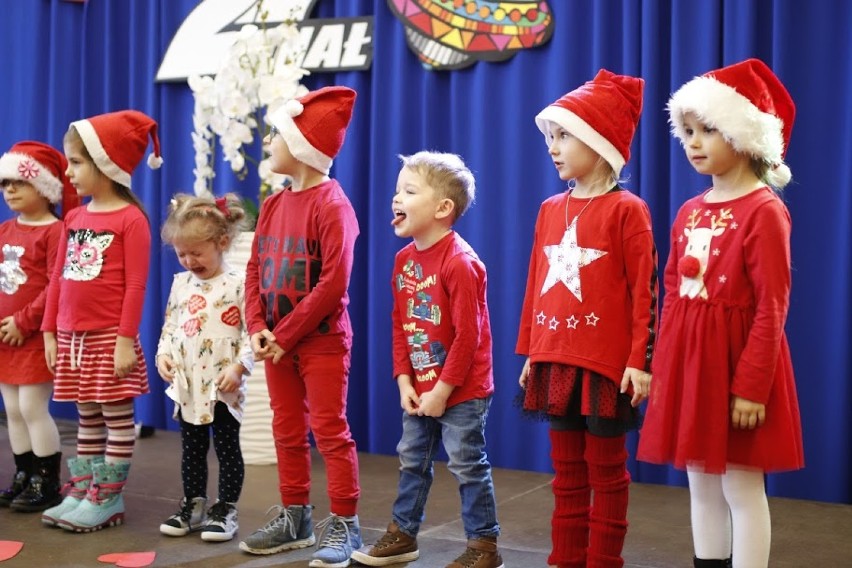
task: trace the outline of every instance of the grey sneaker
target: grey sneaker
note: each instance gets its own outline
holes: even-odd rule
[[[200,530],[206,519],[206,498],[202,497],[196,497],[189,501],[185,498],[181,498],[179,511],[170,517],[160,525],[160,532],[166,535],[179,537],[184,536],[191,532]]]
[[[218,542],[230,541],[239,528],[236,504],[219,501],[211,507],[207,515],[207,521],[201,533],[201,539],[205,541]]]
[[[239,548],[244,551],[253,554],[264,555],[311,546],[316,542],[311,518],[312,506],[295,506],[283,507],[275,505],[266,512],[276,511],[277,515],[264,526],[256,531],[240,543]]]
[[[313,568],[344,568],[350,565],[350,558],[353,552],[361,547],[362,543],[359,521],[357,515],[350,517],[344,517],[332,514],[317,524],[317,528],[322,529],[317,550],[312,556],[309,566]]]

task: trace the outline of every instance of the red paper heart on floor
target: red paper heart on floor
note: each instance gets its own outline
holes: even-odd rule
[[[23,546],[24,542],[12,541],[0,541],[0,562],[11,559],[19,553]]]
[[[156,556],[155,552],[152,551],[148,552],[137,552],[115,553],[105,554],[98,557],[98,561],[105,563],[111,563],[120,568],[139,568],[151,565],[154,561]]]

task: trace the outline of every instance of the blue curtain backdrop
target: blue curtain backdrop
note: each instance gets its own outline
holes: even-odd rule
[[[803,471],[769,476],[769,494],[852,503],[850,311],[852,211],[852,106],[852,35],[852,5],[846,0],[812,0],[805,10],[799,0],[551,0],[556,27],[549,43],[501,63],[484,63],[456,72],[426,71],[405,44],[403,28],[382,0],[320,0],[311,18],[374,15],[374,58],[371,71],[313,75],[307,82],[312,87],[333,83],[352,86],[360,95],[344,149],[332,171],[352,198],[361,226],[351,290],[355,338],[349,404],[351,422],[360,450],[393,455],[400,431],[397,387],[390,377],[390,274],[394,253],[405,243],[392,235],[390,203],[398,170],[397,154],[432,148],[461,154],[475,173],[479,188],[477,203],[456,227],[480,254],[488,268],[497,389],[488,426],[489,454],[495,466],[549,471],[546,425],[522,421],[512,403],[522,362],[513,352],[535,216],[540,202],[562,189],[532,118],[540,109],[592,76],[601,67],[646,78],[645,108],[626,172],[630,188],[650,203],[662,264],[668,251],[668,227],[679,205],[710,182],[694,173],[668,131],[664,107],[670,92],[695,75],[754,55],[769,63],[788,87],[799,109],[788,156],[795,180],[783,194],[793,216],[793,294],[787,329],[793,353],[802,412],[807,467]],[[60,146],[69,121],[110,110],[135,107],[158,119],[165,163],[159,173],[140,167],[134,177],[134,189],[147,206],[155,236],[171,193],[192,190],[192,96],[185,83],[154,84],[153,77],[171,38],[196,0],[90,0],[84,4],[52,0],[0,0],[6,26],[0,38],[0,150],[22,139],[39,139]],[[155,239],[141,335],[151,368],[171,276],[179,268],[174,256]],[[175,428],[160,379],[152,377],[152,393],[137,401],[138,418],[160,428]],[[684,485],[682,472],[630,461],[634,480]],[[217,190],[255,191],[224,170],[217,176]],[[59,416],[74,417],[72,405],[54,405]]]

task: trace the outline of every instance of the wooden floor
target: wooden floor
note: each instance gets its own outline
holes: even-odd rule
[[[160,535],[158,524],[175,511],[180,494],[179,464],[180,446],[178,433],[158,431],[153,437],[139,440],[126,492],[126,524],[91,534],[75,534],[42,526],[39,515],[0,510],[0,540],[24,541],[23,550],[2,567],[84,567],[107,566],[96,561],[99,555],[115,552],[156,551],[155,565],[205,568],[278,566],[307,568],[312,548],[269,556],[254,556],[238,551],[238,541],[265,523],[267,509],[277,501],[277,474],[274,466],[248,466],[243,494],[239,506],[241,532],[232,542],[212,544],[201,541],[197,533],[180,539]],[[771,499],[773,527],[772,567],[787,568],[852,566],[852,507],[786,499]],[[624,553],[627,567],[690,567],[692,554],[687,491],[683,489],[633,483],[631,490],[629,517],[630,526]],[[549,549],[549,517],[552,505],[549,475],[496,468],[494,475],[502,534],[499,543],[506,567],[526,568],[544,567]],[[411,568],[443,567],[464,550],[464,536],[460,520],[457,486],[442,464],[438,464],[425,524],[418,537],[422,557]],[[398,462],[394,456],[360,455],[362,494],[360,517],[365,541],[372,542],[385,531],[396,490]],[[323,462],[316,456],[313,469],[315,518],[320,519],[328,513]],[[5,486],[14,473],[6,428],[0,424],[0,482]],[[62,424],[64,455],[74,455],[73,423]],[[211,492],[215,494],[215,458],[211,458]]]

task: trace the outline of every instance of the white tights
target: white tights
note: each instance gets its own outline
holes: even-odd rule
[[[732,556],[733,568],[764,568],[768,566],[771,538],[771,528],[769,508],[765,491],[763,471],[753,469],[735,468],[729,465],[725,474],[706,474],[688,467],[691,507],[691,517],[695,556],[701,559],[724,559]]]
[[[32,450],[36,456],[43,457],[52,455],[60,451],[60,438],[56,424],[49,412],[49,403],[53,386],[51,382],[22,385],[0,384],[0,389],[8,421],[8,430],[11,448],[14,454],[23,454]]]

